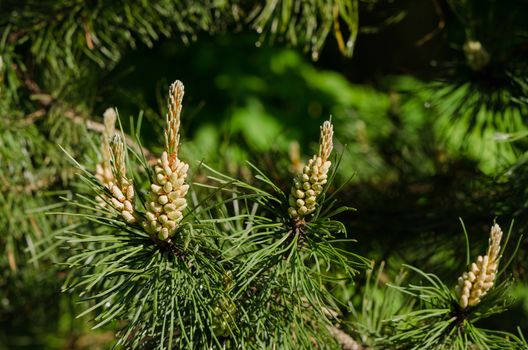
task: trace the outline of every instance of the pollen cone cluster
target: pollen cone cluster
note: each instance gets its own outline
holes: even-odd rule
[[[160,240],[167,240],[173,236],[179,224],[183,217],[183,212],[187,205],[185,197],[189,187],[185,182],[188,170],[188,164],[178,159],[180,115],[182,107],[182,102],[184,91],[183,83],[177,81],[170,86],[169,110],[167,114],[167,127],[165,130],[165,150],[162,154],[155,167],[155,176],[154,181],[151,185],[148,202],[146,204],[146,219],[143,223],[144,228],[151,234]]]
[[[320,195],[327,181],[328,173],[331,163],[328,159],[333,148],[333,127],[330,121],[325,121],[321,128],[321,136],[319,153],[309,160],[308,164],[303,167],[302,171],[297,174],[294,179],[294,185],[291,190],[289,197],[289,207],[288,211],[291,218],[295,220],[300,220],[307,215],[313,212],[316,208],[318,196]]]
[[[117,133],[113,137],[110,145],[112,152],[112,170],[115,180],[115,181],[108,186],[112,195],[110,199],[113,207],[120,212],[122,216],[127,223],[135,223],[136,221],[134,206],[134,188],[131,182],[126,177],[126,167],[124,149],[124,145],[122,140]]]
[[[464,273],[459,279],[456,291],[459,298],[459,305],[464,309],[470,306],[474,306],[478,304],[483,296],[486,295],[493,285],[497,274],[500,250],[500,243],[502,236],[502,231],[496,223],[491,230],[488,249],[486,255],[478,257],[476,262],[472,263],[469,271]]]
[[[108,107],[104,114],[104,128],[101,140],[101,148],[102,162],[96,165],[96,169],[95,176],[99,182],[109,189],[114,179],[111,166],[112,154],[110,146],[110,138],[114,135],[115,131],[116,114],[114,110]],[[97,196],[96,199],[100,207],[106,207],[106,202],[111,199]]]

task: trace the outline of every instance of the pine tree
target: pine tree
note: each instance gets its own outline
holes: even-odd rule
[[[526,226],[526,151],[528,6],[521,0],[412,2],[371,0],[227,1],[202,2],[190,1],[20,1],[0,1],[0,215],[0,349],[25,348],[164,348],[527,349],[525,324]],[[456,217],[464,219],[461,235]]]

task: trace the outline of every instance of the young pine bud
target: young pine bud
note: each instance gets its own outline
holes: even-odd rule
[[[321,193],[327,181],[328,173],[331,163],[328,159],[333,148],[333,127],[330,121],[325,121],[321,128],[321,138],[320,142],[319,153],[309,160],[308,164],[303,167],[302,171],[297,174],[294,179],[294,185],[290,191],[289,200],[289,207],[288,211],[291,218],[295,220],[299,220],[313,212],[316,208],[318,197]]]
[[[105,187],[109,189],[114,181],[111,164],[112,157],[112,153],[110,145],[110,140],[115,132],[115,128],[116,114],[114,109],[108,108],[104,114],[104,128],[101,139],[101,151],[102,161],[96,165],[95,178]],[[103,198],[97,195],[96,199],[100,207],[105,208],[110,198]]]
[[[120,212],[124,220],[128,223],[132,223],[136,222],[134,207],[134,188],[131,182],[126,177],[126,168],[124,148],[124,144],[120,136],[118,134],[114,135],[110,144],[112,155],[112,170],[115,180],[114,182],[110,184],[109,188],[112,195],[111,202],[114,208]]]
[[[103,184],[106,186],[107,185],[114,180],[110,163],[112,158],[110,144],[110,140],[115,132],[115,128],[116,114],[114,110],[108,107],[104,114],[104,128],[101,139],[101,149],[102,163],[97,164],[95,177]]]
[[[188,164],[178,159],[180,115],[182,107],[182,102],[184,91],[183,83],[177,81],[170,86],[169,110],[167,114],[167,126],[164,133],[165,139],[165,150],[162,154],[155,167],[155,172],[154,181],[151,185],[149,196],[146,206],[147,211],[146,216],[146,221],[142,222],[145,230],[160,240],[167,240],[173,236],[183,217],[183,212],[187,205],[185,197],[189,187],[185,182],[188,170]]]
[[[471,264],[469,271],[464,273],[458,280],[458,285],[456,288],[456,292],[459,299],[459,305],[464,309],[468,307],[477,305],[493,286],[498,269],[499,256],[500,250],[500,243],[502,236],[502,232],[499,225],[495,224],[491,230],[488,249],[485,256],[479,256],[476,261]]]

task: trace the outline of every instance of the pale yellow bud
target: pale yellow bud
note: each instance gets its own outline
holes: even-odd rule
[[[101,155],[102,161],[96,165],[96,169],[95,176],[100,183],[106,188],[111,189],[112,184],[115,180],[113,174],[111,166],[112,152],[110,145],[110,138],[115,134],[115,128],[116,114],[114,110],[109,108],[104,112],[104,128],[101,139]],[[96,198],[100,207],[104,208],[108,205],[105,203],[111,200],[105,194],[104,196]]]
[[[155,221],[156,219],[156,215],[153,213],[149,211],[147,211],[145,215],[148,221]]]
[[[161,190],[162,187],[155,184],[151,184],[153,185],[150,185],[150,190],[156,194],[158,194]]]
[[[106,202],[110,202],[111,206],[120,213],[125,222],[130,224],[136,222],[134,206],[134,188],[132,184],[126,177],[125,150],[124,144],[118,134],[115,134],[115,124],[116,114],[112,109],[108,109],[105,113],[105,129],[103,133],[102,148],[103,162],[97,165],[96,170],[96,178],[110,190],[111,196],[106,198],[98,198],[101,207],[106,207]],[[111,141],[108,140],[112,136]]]
[[[158,202],[163,205],[167,203],[169,199],[168,198],[166,195],[162,195],[158,197]]]
[[[134,210],[130,201],[126,200],[124,203],[124,207],[123,209],[128,212],[130,213]]]
[[[168,204],[164,205],[164,211],[167,212],[171,212],[176,210],[176,205],[173,203]]]
[[[156,176],[156,178],[158,182],[162,187],[167,181],[165,177],[162,173],[158,173]]]
[[[163,227],[159,232],[158,237],[161,240],[167,240],[169,237],[169,232],[167,228]]]
[[[117,199],[112,197],[111,200],[113,206],[118,210],[123,210],[124,208],[124,204]]]
[[[117,185],[113,185],[111,189],[112,194],[119,202],[123,202],[125,199],[125,197],[122,192]]]
[[[317,199],[327,181],[328,173],[331,163],[328,159],[333,148],[333,125],[327,120],[321,128],[321,134],[319,151],[318,155],[314,156],[306,165],[302,167],[302,172],[297,174],[294,179],[294,185],[291,191],[288,202],[290,206],[288,212],[291,218],[298,220],[314,211],[317,204]]]
[[[156,222],[156,225],[146,226],[146,230],[160,240],[168,240],[173,236],[183,216],[182,212],[186,206],[186,201],[185,197],[189,187],[185,182],[187,175],[188,165],[178,159],[180,115],[181,113],[184,88],[181,82],[177,81],[170,86],[169,97],[169,109],[167,115],[167,124],[164,132],[165,142],[165,150],[161,155],[154,169],[156,174],[149,195],[152,199],[149,205],[147,205],[147,218]]]
[[[325,121],[321,127],[321,136],[319,152],[319,156],[323,163],[327,161],[330,155],[333,148],[333,126],[330,121]]]
[[[167,182],[163,187],[165,193],[170,193],[172,191],[173,187],[171,182]]]
[[[462,275],[458,280],[458,286],[456,292],[459,299],[459,304],[463,309],[468,307],[477,305],[493,286],[498,268],[500,249],[500,241],[502,237],[502,231],[496,223],[492,228],[490,234],[489,247],[485,256],[479,256],[470,266],[470,270]]]
[[[166,223],[168,221],[168,217],[165,215],[160,215],[159,218],[159,222],[162,224]]]
[[[299,190],[295,190],[295,192],[294,193],[297,198],[303,198],[305,197],[305,193],[303,191]]]
[[[127,223],[134,223],[136,220],[134,216],[128,211],[123,211],[122,214],[123,217]]]
[[[166,227],[169,231],[169,232],[176,229],[177,225],[175,221],[172,220],[168,220],[167,222],[163,224],[165,228]]]
[[[167,215],[171,220],[180,221],[182,217],[182,213],[179,211],[174,211],[167,213]]]

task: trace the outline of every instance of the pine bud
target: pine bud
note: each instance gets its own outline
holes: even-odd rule
[[[472,40],[467,40],[463,47],[463,48],[467,63],[470,68],[475,71],[479,71],[485,68],[489,64],[490,60],[490,55],[480,42]]]
[[[134,206],[134,198],[135,192],[132,184],[126,177],[126,168],[124,148],[124,144],[120,136],[117,134],[112,137],[110,145],[112,157],[112,161],[111,163],[113,176],[115,181],[108,186],[112,195],[111,202],[114,208],[120,212],[125,222],[130,224],[136,222]]]
[[[302,171],[297,174],[294,179],[294,185],[291,190],[289,198],[289,206],[288,213],[292,219],[297,220],[311,213],[316,209],[318,196],[320,195],[327,180],[327,176],[331,163],[328,159],[333,148],[333,127],[330,121],[325,121],[321,129],[321,135],[319,151],[318,155],[314,155],[309,161],[307,165],[302,168]]]
[[[146,220],[143,224],[145,230],[160,240],[167,240],[174,235],[179,223],[183,217],[183,211],[186,207],[187,203],[185,199],[189,186],[185,184],[188,168],[188,164],[178,159],[180,115],[182,107],[182,102],[184,91],[183,83],[177,81],[170,86],[169,109],[167,116],[167,126],[164,133],[165,141],[165,149],[154,168],[155,172],[154,183],[151,185],[150,198],[153,199],[146,204]]]
[[[458,285],[456,288],[456,292],[459,299],[459,305],[464,309],[468,307],[477,305],[493,286],[497,274],[500,250],[500,243],[502,236],[502,232],[499,225],[495,224],[492,228],[490,233],[489,246],[485,256],[479,256],[476,261],[471,264],[469,271],[464,273],[458,280]]]
[[[95,176],[100,183],[106,188],[111,189],[112,183],[114,182],[114,178],[111,165],[112,155],[110,144],[110,140],[115,132],[115,127],[116,115],[115,110],[108,108],[104,114],[104,128],[101,139],[101,151],[102,161],[96,165],[96,169]],[[100,207],[104,208],[110,199],[105,197],[97,196],[96,199]]]
[[[151,186],[151,196],[155,201],[147,203],[147,209],[150,214],[146,217],[150,221],[157,221],[162,225],[167,222],[166,218],[175,221],[160,231],[154,232],[148,228],[152,227],[152,223],[145,223],[144,227],[152,234],[158,233],[158,239],[162,240],[166,240],[173,235],[177,227],[178,222],[182,220],[184,210],[187,204],[184,198],[187,192],[188,186],[182,184],[187,176],[187,167],[178,166],[182,163],[178,158],[169,159],[167,152],[163,152],[161,159],[158,160],[158,164],[155,183]]]

